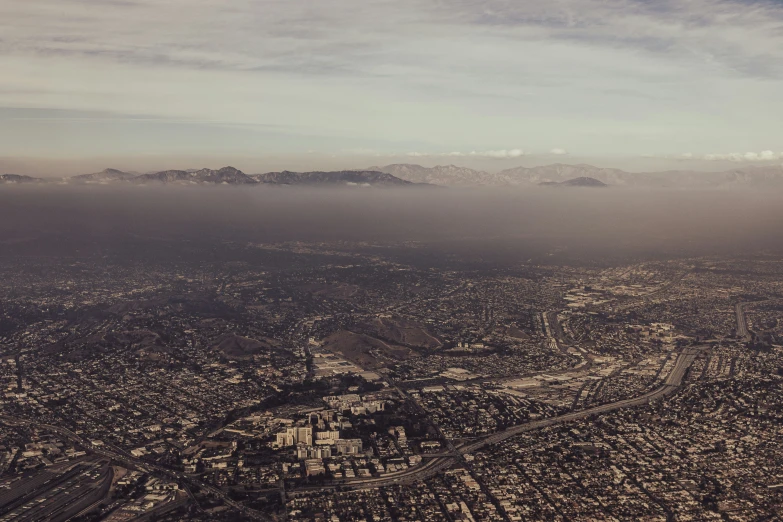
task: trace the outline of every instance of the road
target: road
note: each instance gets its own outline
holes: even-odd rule
[[[274,518],[259,511],[248,507],[231,499],[226,493],[218,488],[188,476],[184,473],[171,470],[167,468],[141,460],[130,455],[120,449],[109,446],[95,447],[89,442],[83,439],[77,434],[66,428],[48,424],[39,423],[2,414],[0,418],[3,422],[34,426],[55,433],[69,440],[78,444],[93,453],[130,467],[149,473],[157,473],[175,481],[181,481],[192,486],[194,485],[213,494],[222,499],[225,504],[256,520],[273,521]]]
[[[417,482],[431,477],[452,466],[463,459],[465,455],[523,433],[622,409],[646,404],[651,401],[674,393],[681,385],[683,377],[697,355],[704,348],[690,347],[680,352],[674,367],[661,386],[638,397],[607,404],[546,419],[539,420],[512,427],[459,447],[448,444],[448,450],[430,458],[425,464],[403,471],[376,478],[358,478],[341,481],[332,485],[300,488],[290,493],[294,496],[298,493],[333,490],[339,487],[358,488],[372,488]],[[185,474],[135,458],[124,451],[110,446],[92,447],[90,443],[66,428],[7,416],[0,416],[0,420],[35,426],[49,430],[77,443],[96,454],[113,459],[117,462],[151,473],[155,472],[174,480],[206,490],[222,499],[225,504],[256,520],[275,520],[271,517],[234,501],[222,490]],[[743,306],[741,302],[736,308],[738,325],[748,335]],[[397,390],[403,397],[407,397],[405,391]]]
[[[590,416],[609,412],[624,408],[639,406],[672,393],[679,388],[685,373],[692,363],[698,353],[696,349],[687,349],[679,355],[674,367],[662,386],[638,397],[602,405],[587,409],[533,422],[510,428],[486,437],[481,440],[460,448],[459,452],[463,454],[473,452],[487,445],[496,443],[518,434],[558,424],[582,419]]]
[[[454,449],[452,454],[441,454],[420,466],[382,477],[365,479],[352,479],[329,486],[301,488],[293,492],[328,491],[340,486],[352,488],[372,488],[417,482],[431,477],[452,466],[465,455],[476,451],[488,445],[497,443],[522,433],[577,420],[626,408],[644,405],[651,401],[674,393],[681,385],[683,377],[702,347],[685,348],[678,356],[674,367],[661,386],[640,396],[550,418],[515,426]],[[220,498],[229,506],[257,520],[273,520],[267,514],[251,509],[230,499],[222,490],[181,473],[137,459],[116,448],[90,448],[90,444],[68,429],[46,424],[40,424],[25,420],[2,415],[1,420],[37,426],[59,434],[90,449],[95,453],[149,472],[156,471],[173,479],[187,482],[209,491]]]
[[[629,308],[640,301],[647,301],[670,290],[678,284],[688,275],[692,272],[692,268],[678,275],[658,289],[644,294],[624,299],[620,299],[617,303],[616,311],[624,310]]]
[[[426,479],[453,465],[465,455],[476,451],[488,445],[497,443],[522,433],[577,420],[626,408],[643,405],[673,393],[680,387],[684,376],[698,354],[702,351],[702,347],[685,348],[679,355],[674,367],[661,386],[638,397],[598,406],[584,410],[546,419],[535,421],[509,428],[458,448],[451,456],[443,453],[423,465],[379,478],[361,479],[353,479],[341,482],[333,486],[305,488],[301,491],[325,491],[340,486],[355,488],[372,488],[416,482]]]
[[[742,338],[749,339],[749,331],[747,325],[747,319],[745,314],[744,307],[746,303],[739,302],[735,306],[735,310],[737,326],[737,336]]]
[[[747,316],[745,312],[745,307],[748,305],[761,305],[773,302],[778,302],[782,299],[766,299],[768,300],[756,301],[738,302],[735,306],[735,310],[737,326],[737,330],[736,332],[737,336],[743,338],[749,342],[751,338],[751,332],[748,327],[747,320]]]

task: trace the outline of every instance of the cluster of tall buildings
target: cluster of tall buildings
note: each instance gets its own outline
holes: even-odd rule
[[[363,447],[361,439],[341,439],[339,430],[314,431],[312,425],[298,426],[289,427],[277,434],[275,446],[281,448],[295,446],[298,459],[323,459],[338,455],[356,455],[362,453]]]
[[[364,400],[359,394],[344,394],[346,395],[324,397],[323,400],[333,409],[339,412],[349,411],[354,415],[363,415],[375,413],[379,411],[384,411],[385,407],[385,401],[381,400]]]
[[[294,446],[304,442],[308,446],[312,444],[313,438],[313,428],[310,426],[296,426],[287,428],[282,432],[277,434],[276,441],[276,447],[283,447]]]

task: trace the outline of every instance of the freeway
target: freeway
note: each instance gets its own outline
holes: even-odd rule
[[[749,331],[747,325],[747,320],[744,309],[744,305],[747,303],[738,302],[735,306],[735,310],[737,325],[737,336],[743,338],[747,339],[749,336]]]
[[[433,476],[463,460],[465,455],[476,451],[488,445],[497,443],[522,433],[577,420],[626,408],[639,406],[673,393],[681,386],[683,377],[695,358],[704,347],[691,347],[683,350],[679,353],[673,369],[661,386],[640,396],[598,406],[580,411],[572,412],[559,416],[535,421],[512,427],[458,447],[448,444],[448,451],[434,455],[423,465],[381,477],[349,479],[329,486],[300,488],[290,493],[294,496],[299,492],[328,491],[339,487],[358,488],[372,488],[417,482]],[[150,473],[155,472],[186,484],[196,485],[219,497],[229,506],[256,520],[273,520],[272,517],[230,499],[224,491],[179,472],[135,458],[118,448],[107,446],[95,448],[75,433],[65,428],[48,424],[39,423],[8,416],[0,416],[2,421],[32,425],[49,430],[80,444],[97,454]],[[398,390],[404,398],[406,394],[402,390]],[[738,310],[742,312],[742,307],[738,304]]]
[[[322,491],[334,490],[339,487],[358,488],[372,488],[417,482],[431,477],[452,466],[464,458],[464,455],[474,452],[488,445],[497,443],[519,434],[625,408],[639,406],[673,393],[681,386],[683,377],[702,347],[690,347],[680,352],[674,367],[661,386],[638,397],[610,403],[579,411],[515,426],[459,447],[449,446],[449,452],[441,452],[422,465],[382,477],[351,479],[327,486],[319,486],[300,488],[290,493],[294,496],[299,492]],[[231,500],[222,490],[181,473],[134,458],[118,448],[90,448],[95,453],[149,472],[155,471],[170,478],[194,485],[206,490],[219,497],[229,506],[256,520],[273,520],[268,515]],[[61,427],[45,424],[37,424],[26,420],[5,416],[0,416],[2,420],[26,424],[35,424],[39,427],[48,429],[84,446],[89,447],[88,443],[71,431]]]
[[[490,444],[496,443],[518,434],[566,422],[583,419],[590,416],[609,412],[624,408],[639,406],[672,393],[679,388],[683,377],[698,353],[696,349],[685,349],[679,356],[672,371],[661,386],[638,397],[598,406],[584,410],[578,411],[547,419],[536,421],[513,427],[491,435],[471,444],[459,448],[459,452],[463,454],[470,453]]]
[[[737,336],[743,338],[749,342],[751,338],[751,332],[748,327],[747,318],[745,307],[749,305],[761,305],[777,301],[781,301],[781,299],[765,299],[767,300],[756,301],[738,302],[735,306],[735,310],[737,326],[737,330],[736,332]]]
[[[433,476],[454,464],[465,455],[478,450],[488,445],[500,442],[518,434],[617,410],[646,404],[654,400],[674,393],[681,385],[686,372],[703,347],[690,347],[680,352],[674,367],[661,386],[638,397],[602,405],[587,409],[512,427],[458,448],[452,455],[440,454],[422,466],[381,477],[366,479],[354,479],[342,482],[336,485],[318,488],[305,488],[309,490],[327,490],[339,486],[345,486],[355,488],[372,488],[416,482]]]

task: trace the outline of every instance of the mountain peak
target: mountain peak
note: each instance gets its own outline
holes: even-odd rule
[[[224,167],[218,170],[203,168],[199,170],[171,170],[146,174],[136,177],[131,181],[143,183],[147,182],[160,183],[197,184],[228,184],[232,185],[249,184],[254,184],[258,182],[241,171],[233,167]]]
[[[289,171],[273,172],[252,176],[256,181],[267,184],[288,185],[325,185],[338,186],[342,185],[353,186],[408,186],[416,184],[390,174],[375,170],[352,170],[350,171],[333,171],[295,172]]]
[[[555,186],[578,187],[586,187],[590,188],[607,187],[607,184],[595,178],[583,176],[560,182],[550,181],[545,181],[538,184],[542,186]]]
[[[405,186],[415,184],[472,187],[478,186],[505,187],[511,186],[532,187],[539,185],[594,186],[609,185],[614,186],[668,188],[712,188],[753,187],[772,189],[783,187],[783,164],[739,165],[729,170],[714,172],[679,170],[659,172],[629,172],[614,168],[607,168],[584,164],[571,165],[560,163],[529,167],[520,166],[492,173],[451,164],[428,167],[410,163],[400,163],[354,170],[302,172],[283,171],[251,176],[232,166],[225,166],[215,170],[207,168],[184,170],[168,170],[143,174],[123,171],[115,168],[106,168],[99,172],[65,178],[72,183],[107,184],[144,183],[216,185],[254,185],[260,183],[282,185],[312,185]],[[22,175],[2,174],[0,182],[7,183],[44,182],[48,180]]]
[[[445,186],[453,185],[458,186],[491,185],[503,184],[494,174],[454,165],[440,165],[433,167],[426,167],[416,164],[394,164],[383,167],[371,167],[371,169],[386,173],[411,182]]]
[[[74,181],[84,183],[106,183],[116,181],[125,181],[133,178],[138,174],[126,172],[112,168],[107,168],[99,172],[74,176],[68,179]]]
[[[0,174],[0,183],[37,183],[45,181],[41,178],[37,178],[25,175],[11,174]]]

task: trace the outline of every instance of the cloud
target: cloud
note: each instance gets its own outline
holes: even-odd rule
[[[470,144],[479,152],[420,153],[424,156],[514,158],[525,155],[520,149],[494,150],[495,143],[524,143],[531,151],[549,151],[552,143],[580,144],[572,155],[639,154],[647,150],[730,150],[740,143],[758,143],[778,131],[783,99],[783,4],[771,0],[559,0],[555,2],[528,2],[453,0],[447,5],[429,0],[336,0],[321,3],[304,0],[31,0],[0,2],[0,106],[85,111],[106,111],[178,121],[219,121],[234,125],[296,126],[294,131],[274,131],[286,149],[306,150],[327,139],[338,150],[368,146],[387,154],[401,150],[432,150],[433,135],[444,150],[468,150]],[[34,122],[21,129],[0,123],[0,154],[17,152],[9,137],[44,153],[58,141],[34,139],[47,124]],[[92,131],[66,132],[69,141],[87,149],[103,136],[97,125]],[[144,141],[144,134],[131,128],[110,149]],[[756,159],[743,158],[735,161],[769,161],[761,152]],[[216,141],[232,147],[231,139],[217,136]]]
[[[760,152],[751,152],[741,153],[737,152],[727,153],[722,153],[696,154],[688,152],[677,154],[641,154],[640,157],[650,159],[680,160],[683,161],[719,161],[742,162],[759,162],[783,160],[783,152],[777,153],[771,150],[765,150]]]
[[[468,0],[457,0],[453,16],[466,23],[481,26],[490,26],[498,33],[506,32],[534,38],[545,38],[594,47],[621,46],[634,49],[641,56],[658,56],[708,63],[742,75],[770,77],[783,75],[783,67],[779,61],[783,51],[780,46],[783,5],[776,1],[760,0],[657,0],[653,1],[637,0],[563,0],[556,2],[509,2],[505,0],[488,0],[478,3]]]
[[[514,149],[484,150],[480,151],[474,150],[469,153],[460,152],[458,151],[434,153],[410,152],[405,155],[413,157],[478,157],[500,159],[507,159],[518,158],[526,155],[526,152],[521,149],[516,148]]]
[[[737,152],[725,154],[707,154],[703,156],[703,160],[714,161],[750,162],[756,162],[773,161],[783,159],[783,152],[778,154],[770,150],[766,150],[758,153],[754,152],[738,153]]]
[[[514,158],[523,157],[526,153],[522,150],[517,148],[517,149],[506,150],[506,149],[497,150],[477,151],[472,151],[469,156],[475,156],[500,159]]]
[[[405,155],[412,157],[463,157],[467,155],[457,151],[451,152],[432,153],[410,152]]]
[[[562,148],[554,148],[550,150],[550,154],[555,155],[566,155],[568,154],[567,150],[566,150]]]
[[[633,49],[633,53],[712,63],[745,74],[783,74],[780,25],[783,20],[783,5],[765,0],[654,0],[563,0],[556,2],[526,2],[454,0],[447,10],[431,0],[336,0],[327,3],[302,0],[235,0],[228,4],[219,0],[128,0],[114,1],[76,0],[37,0],[33,2],[6,2],[0,5],[0,20],[6,20],[0,50],[41,54],[83,55],[114,61],[132,61],[247,70],[298,72],[302,74],[372,74],[379,65],[411,65],[416,56],[403,44],[409,40],[415,49],[423,42],[433,44],[419,52],[420,66],[432,65],[447,57],[453,38],[460,37],[471,44],[489,45],[494,38],[499,46],[546,41],[584,47]],[[492,39],[485,39],[487,26],[492,27]],[[389,37],[399,37],[390,45]]]

